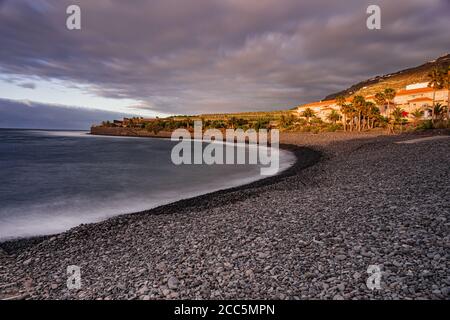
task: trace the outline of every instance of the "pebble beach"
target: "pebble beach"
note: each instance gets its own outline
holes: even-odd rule
[[[297,155],[297,164],[278,176],[257,181],[249,185],[216,192],[138,213],[119,216],[98,223],[82,225],[57,235],[0,244],[0,298],[5,299],[268,299],[448,299],[450,290],[449,235],[450,201],[450,138],[421,140],[434,133],[396,135],[326,133],[322,134],[282,134],[281,143]],[[68,290],[66,269],[71,264],[81,268],[81,289]],[[381,288],[372,290],[367,287],[368,269],[372,264],[381,268]],[[417,139],[411,143],[400,143]]]

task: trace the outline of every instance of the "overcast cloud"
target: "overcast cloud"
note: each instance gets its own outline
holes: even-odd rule
[[[290,108],[301,103],[317,100],[359,81],[381,74],[420,64],[450,51],[450,1],[446,0],[352,0],[338,1],[310,0],[136,0],[132,1],[110,0],[81,1],[49,0],[0,0],[0,70],[3,75],[64,80],[79,84],[87,84],[98,95],[117,98],[128,98],[144,101],[141,107],[172,114],[180,114],[264,110]],[[82,11],[82,31],[70,31],[65,28],[65,9],[70,4],[79,4]],[[382,9],[382,30],[373,31],[366,29],[366,9],[369,4],[379,4]],[[37,85],[34,81],[21,84],[32,90]]]
[[[98,110],[67,106],[51,105],[36,103],[28,101],[17,101],[4,99],[0,99],[0,128],[45,129],[88,130],[94,124],[99,124],[103,121],[118,119],[129,115],[121,113],[110,112]]]

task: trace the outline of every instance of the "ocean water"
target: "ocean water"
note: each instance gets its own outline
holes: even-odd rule
[[[17,238],[58,233],[69,229],[82,223],[97,222],[116,215],[140,211],[182,199],[251,182],[262,178],[259,165],[173,165],[170,155],[172,147],[177,143],[166,139],[94,136],[82,131],[54,131],[1,129],[0,134],[0,241]],[[296,160],[290,152],[280,151],[280,166],[283,171]]]

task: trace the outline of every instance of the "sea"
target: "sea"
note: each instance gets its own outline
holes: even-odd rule
[[[172,202],[219,190],[246,184],[264,178],[260,173],[261,166],[257,164],[223,165],[174,165],[171,159],[171,150],[178,143],[169,139],[102,136],[91,135],[86,131],[71,131],[0,129],[0,241],[59,233],[81,224],[101,221],[113,216],[142,211]],[[295,163],[295,157],[291,152],[280,150],[280,172]],[[251,148],[242,145],[236,148]]]

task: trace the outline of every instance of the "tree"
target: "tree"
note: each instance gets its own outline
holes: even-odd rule
[[[367,128],[368,129],[372,129],[374,126],[375,120],[379,117],[380,113],[380,112],[379,108],[375,105],[375,103],[368,101],[370,102],[366,102],[365,109],[365,115],[367,119],[367,124],[366,122]]]
[[[314,117],[315,115],[315,113],[311,108],[307,108],[303,111],[302,116],[306,118],[308,123],[310,122],[310,118]]]
[[[360,95],[358,95],[353,98],[352,103],[357,113],[357,125],[358,131],[361,131],[361,118],[364,106],[365,106],[366,102],[364,97]]]
[[[432,121],[434,124],[435,116],[434,109],[435,103],[435,99],[436,91],[443,88],[445,83],[444,75],[444,71],[440,68],[436,66],[427,74],[430,81],[429,80],[428,87],[433,88],[433,100],[432,117]]]
[[[392,116],[394,120],[394,125],[396,124],[400,124],[401,126],[401,131],[403,127],[403,120],[405,112],[404,110],[399,107],[397,107],[393,110],[392,115]]]
[[[445,108],[441,103],[436,103],[433,108],[433,112],[435,116],[436,119],[441,120],[442,120],[443,116],[444,116]]]
[[[423,116],[424,112],[418,108],[414,110],[411,114],[413,116],[414,120],[414,123],[416,126],[419,121]]]
[[[354,120],[356,113],[356,111],[352,104],[351,103],[349,104],[344,104],[341,109],[346,118],[350,119],[349,127],[350,131],[353,131],[354,124]]]
[[[380,121],[381,115],[380,110],[375,104],[373,107],[372,105],[370,112],[372,120],[372,124],[371,128],[373,129],[375,125],[375,121]]]
[[[328,120],[334,124],[336,124],[336,122],[340,120],[341,116],[340,115],[336,110],[332,110],[327,116],[327,120]]]
[[[256,122],[253,126],[254,129],[256,130],[265,129],[269,129],[270,125],[270,120],[267,118],[258,118]]]
[[[281,116],[279,122],[279,124],[280,128],[284,128],[287,127],[288,123],[287,125],[287,120],[284,114],[282,115]]]
[[[236,117],[232,116],[228,121],[228,122],[232,129],[235,129],[236,126],[238,121]]]
[[[336,105],[338,105],[343,116],[342,117],[343,128],[345,132],[347,127],[346,123],[347,119],[346,118],[346,114],[343,109],[344,109],[346,102],[346,100],[344,96],[339,96],[337,97],[336,98]]]
[[[384,94],[388,107],[387,105],[388,112],[390,109],[390,105],[393,101],[396,95],[396,91],[394,89],[390,88],[386,88],[383,93]]]
[[[291,113],[290,112],[287,116],[283,114],[281,115],[279,120],[279,124],[281,128],[287,128],[291,126],[294,122],[294,115]]]
[[[384,93],[383,92],[379,92],[375,94],[375,101],[378,106],[383,107],[383,110],[385,114],[386,97]]]
[[[390,106],[394,99],[396,95],[396,91],[394,89],[390,88],[386,88],[383,93],[386,99],[387,105],[387,121],[389,133],[395,133],[394,129],[395,125],[395,119],[389,116],[390,112]]]

